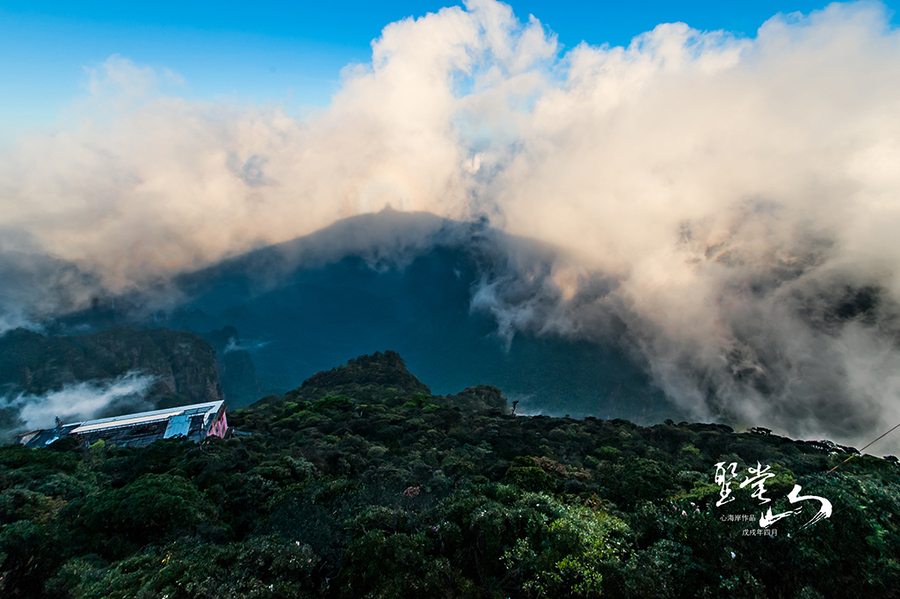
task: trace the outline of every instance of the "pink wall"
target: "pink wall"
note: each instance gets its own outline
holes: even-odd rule
[[[223,438],[228,428],[225,411],[223,409],[220,416],[216,420],[211,427],[207,436],[215,436]]]

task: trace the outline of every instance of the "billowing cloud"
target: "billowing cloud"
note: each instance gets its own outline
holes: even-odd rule
[[[372,63],[346,67],[342,86],[327,109],[298,121],[275,106],[187,101],[158,89],[167,76],[115,56],[90,73],[89,96],[74,107],[58,133],[35,135],[9,150],[0,163],[0,226],[28,237],[34,249],[100,273],[111,288],[144,283],[260,245],[311,233],[341,218],[391,207],[462,219],[486,216],[493,226],[559,247],[559,261],[544,272],[487,273],[472,306],[495,314],[507,340],[520,330],[624,343],[674,400],[701,418],[727,417],[797,435],[828,435],[855,442],[900,418],[898,336],[900,188],[900,39],[879,3],[834,4],[808,15],[775,15],[750,39],[666,23],[635,38],[627,48],[583,43],[563,53],[552,33],[533,17],[523,24],[504,3],[476,0],[458,7],[388,25],[373,45]]]

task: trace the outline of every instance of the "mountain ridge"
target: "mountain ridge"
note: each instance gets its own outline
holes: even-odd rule
[[[172,328],[206,336],[230,326],[238,332],[248,348],[238,372],[253,363],[260,383],[240,392],[234,406],[251,404],[253,387],[263,394],[281,394],[335,364],[388,347],[398,351],[436,394],[450,394],[479,383],[494,385],[519,404],[520,412],[578,416],[621,417],[643,422],[685,418],[683,411],[669,401],[621,337],[622,327],[611,321],[606,339],[596,341],[574,340],[560,334],[503,328],[502,317],[480,292],[510,280],[513,269],[532,273],[531,287],[510,290],[515,298],[545,292],[553,273],[554,248],[491,229],[485,221],[458,222],[428,214],[388,211],[348,218],[305,237],[257,249],[194,272],[180,275],[147,297],[180,298],[161,310],[140,307],[138,298],[99,301],[95,309],[58,320],[61,333],[96,323],[121,324],[129,310],[135,326]]]

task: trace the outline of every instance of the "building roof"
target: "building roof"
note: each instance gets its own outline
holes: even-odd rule
[[[15,441],[28,447],[44,447],[67,435],[74,435],[87,444],[91,444],[101,440],[113,443],[119,446],[145,446],[157,440],[182,436],[195,441],[205,438],[219,419],[224,419],[225,406],[223,401],[219,401],[183,406],[74,423],[63,424],[53,429],[33,431],[17,436]]]

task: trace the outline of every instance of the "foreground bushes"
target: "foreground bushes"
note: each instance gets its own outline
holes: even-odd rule
[[[355,398],[352,382],[343,381],[339,398],[320,391],[272,399],[228,416],[235,425],[253,435],[193,443],[169,439],[140,450],[101,445],[89,449],[63,444],[36,451],[12,446],[0,448],[0,590],[8,597],[261,597],[723,597],[900,596],[900,488],[897,463],[872,457],[856,458],[831,475],[825,472],[845,457],[814,445],[776,437],[733,433],[728,427],[671,423],[642,428],[627,422],[515,417],[487,408],[473,413],[434,403],[417,388],[412,396],[371,396],[372,382]],[[777,522],[777,536],[745,536],[744,529],[756,529],[761,506],[748,489],[734,491],[734,501],[719,507],[714,464],[723,461],[745,467],[771,463],[776,476],[766,484],[775,514],[792,508],[785,496],[794,484],[833,501],[834,515],[806,529],[809,512]]]

